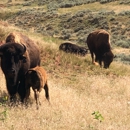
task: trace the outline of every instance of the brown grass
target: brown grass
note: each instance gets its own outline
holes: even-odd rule
[[[37,41],[38,45],[40,46],[42,59],[42,64],[46,69],[48,73],[48,77],[50,94],[50,106],[46,98],[43,90],[40,95],[41,105],[39,110],[36,110],[36,106],[33,94],[33,91],[31,91],[31,102],[29,107],[27,109],[25,106],[19,105],[12,107],[8,106],[8,101],[6,101],[6,97],[9,97],[6,88],[4,74],[0,70],[0,130],[129,130],[130,128],[130,79],[130,67],[114,61],[108,70],[102,69],[98,66],[91,65],[91,59],[89,54],[84,58],[79,57],[74,55],[64,53],[58,51],[58,46],[61,42],[56,39],[52,39],[49,37],[42,37],[36,34],[27,32],[9,25],[6,29],[5,25],[4,30],[8,30],[9,32],[13,30],[21,31]],[[101,123],[99,119],[94,119],[94,115],[91,114],[95,111],[98,111],[103,117],[104,119]],[[118,53],[120,50],[113,50]]]
[[[82,130],[129,130],[130,128],[129,124],[130,120],[129,115],[130,117],[130,93],[129,70],[130,70],[129,66],[123,65],[120,63],[113,62],[109,70],[102,69],[98,66],[91,65],[90,55],[88,55],[84,58],[69,54],[67,54],[58,51],[58,45],[49,39],[47,45],[47,41],[43,41],[35,34],[34,38],[37,37],[38,43],[41,48],[41,55],[43,59],[42,64],[46,69],[48,73],[48,77],[50,94],[50,98],[51,106],[45,98],[44,90],[40,95],[40,99],[42,103],[39,110],[36,110],[36,106],[33,94],[31,91],[31,105],[27,108],[24,106],[20,105],[13,107],[9,107],[7,103],[1,105],[0,110],[0,129],[5,130],[53,130]],[[0,72],[0,88],[1,92],[0,97],[1,100],[7,96],[8,96],[6,89],[4,76],[2,72]],[[94,115],[91,114],[95,111],[98,111],[103,117],[104,119],[101,123],[99,119],[94,119]],[[60,61],[60,65],[57,64],[57,59],[60,55],[59,63]],[[31,34],[30,37],[33,37]],[[76,65],[76,67],[73,66]]]
[[[59,83],[55,78],[49,78],[50,98],[51,105],[45,100],[44,91],[42,91],[40,96],[42,104],[39,110],[36,110],[36,106],[32,92],[31,96],[33,102],[29,108],[22,107],[21,105],[11,108],[7,106],[0,106],[0,112],[7,111],[7,116],[2,122],[2,114],[0,114],[0,129],[7,130],[17,129],[22,130],[47,130],[51,129],[58,130],[67,130],[65,129],[73,130],[77,130],[81,129],[86,130],[86,129],[103,130],[111,129],[112,130],[127,130],[130,128],[129,124],[130,120],[128,112],[129,112],[130,108],[129,104],[126,103],[130,100],[129,77],[125,76],[119,77],[110,77],[102,75],[94,76],[88,76],[86,72],[84,75],[79,75],[79,83],[76,83],[65,85],[66,79],[62,79]],[[99,111],[105,119],[100,123],[98,119],[97,121],[92,114],[95,111]],[[3,75],[1,71],[0,86],[1,91],[6,91],[5,86],[5,81]]]
[[[75,13],[78,9],[78,11],[81,10],[86,10],[84,9],[89,10],[90,10],[94,12],[95,11],[103,10],[107,10],[108,12],[108,10],[116,12],[117,14],[123,11],[129,11],[130,10],[129,5],[119,5],[117,1],[115,2],[111,2],[106,4],[108,5],[104,4],[101,4],[98,2],[88,4],[77,6],[75,6],[71,8],[62,8],[58,9],[59,13],[62,14],[71,13]]]

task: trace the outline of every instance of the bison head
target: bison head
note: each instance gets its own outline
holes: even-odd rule
[[[85,47],[80,47],[80,48],[79,52],[81,56],[85,56],[88,52],[88,49],[84,48]]]
[[[66,48],[66,45],[65,44],[61,44],[59,47],[59,50],[64,50],[65,52]]]
[[[18,78],[18,74],[20,70],[22,63],[26,61],[26,56],[25,58],[24,54],[26,50],[26,49],[25,45],[17,43],[7,43],[3,44],[1,47],[0,45],[0,49],[1,65],[2,71],[4,72],[7,83],[11,86],[14,86],[16,83]]]
[[[28,84],[28,83],[34,86],[39,86],[40,84],[40,78],[38,77],[40,77],[38,73],[37,72],[37,71],[30,69],[29,69],[25,76],[26,82],[26,84]],[[27,87],[29,86],[25,86]],[[38,89],[39,89],[39,88],[38,87]]]
[[[105,69],[109,68],[110,65],[113,60],[114,56],[112,52],[110,51],[108,52],[106,52],[103,56],[104,68],[107,68]]]

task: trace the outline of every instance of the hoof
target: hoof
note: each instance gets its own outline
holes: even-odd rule
[[[92,63],[97,66],[99,65],[99,63],[95,62]]]

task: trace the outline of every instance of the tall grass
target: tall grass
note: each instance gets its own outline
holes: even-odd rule
[[[39,110],[36,110],[36,105],[34,100],[33,91],[31,91],[31,102],[28,108],[23,105],[19,104],[13,107],[9,106],[8,94],[6,88],[5,79],[4,75],[0,69],[0,130],[68,130],[129,130],[130,126],[129,124],[130,120],[129,116],[130,116],[130,81],[129,83],[130,75],[130,67],[121,63],[115,62],[115,61],[111,64],[110,69],[104,69],[97,66],[92,65],[91,62],[90,54],[86,55],[86,57],[80,57],[75,55],[67,54],[58,50],[59,42],[54,40],[48,39],[45,40],[37,35],[28,32],[28,36],[30,36],[33,40],[37,41],[38,40],[37,44],[39,45],[41,52],[41,64],[46,70],[48,74],[48,79],[50,98],[50,106],[45,98],[44,89],[40,94],[41,105]],[[97,115],[93,115],[94,112],[99,112],[103,118],[102,120],[94,117]],[[6,30],[16,30],[19,31],[19,29],[13,28],[8,27],[8,29],[5,26],[4,31],[6,36]]]
[[[70,84],[66,84],[67,80],[63,78],[64,79],[57,79],[54,77],[49,78],[49,82],[50,98],[51,105],[45,100],[44,91],[41,92],[40,99],[42,103],[39,110],[36,110],[36,106],[34,101],[33,92],[31,96],[33,103],[27,108],[20,106],[10,108],[10,107],[5,105],[0,107],[0,112],[3,113],[6,109],[6,116],[2,117],[4,115],[0,114],[0,129],[9,130],[15,129],[24,130],[52,130],[50,129],[59,130],[67,130],[65,129],[74,130],[84,129],[82,130],[90,129],[99,130],[109,129],[120,130],[124,129],[125,130],[129,129],[129,120],[128,116],[129,106],[127,105],[128,99],[130,99],[128,88],[129,88],[129,77],[125,76],[119,77],[110,77],[102,75],[94,76],[89,76],[86,74],[82,75],[78,75],[79,79],[78,83],[74,81]],[[102,115],[104,119],[102,122],[96,120],[92,114],[95,111],[99,111]],[[4,78],[1,77],[0,81],[1,85],[1,90],[5,90]]]

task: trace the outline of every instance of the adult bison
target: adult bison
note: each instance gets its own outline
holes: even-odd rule
[[[73,42],[67,41],[63,43],[59,46],[59,50],[66,51],[64,52],[76,54],[83,56],[85,56],[87,54],[88,50],[87,48],[83,47],[77,45],[72,43]]]
[[[87,38],[86,42],[90,51],[92,59],[92,63],[97,64],[94,62],[99,62],[99,63],[102,68],[102,61],[104,64],[104,68],[109,68],[109,66],[113,60],[114,56],[111,50],[111,46],[109,40],[109,33],[107,31],[103,30],[99,30],[95,31],[89,34]],[[94,58],[94,53],[95,55],[95,61]]]
[[[25,83],[25,73],[26,73],[28,69],[35,67],[38,65],[40,65],[40,52],[38,46],[30,39],[26,36],[20,33],[11,33],[7,36],[5,44],[1,45],[0,48],[1,66],[1,68],[5,76],[7,89],[10,96],[10,99],[11,101],[16,100],[16,93],[18,93],[20,97],[22,102],[23,102],[24,99],[26,94]]]

